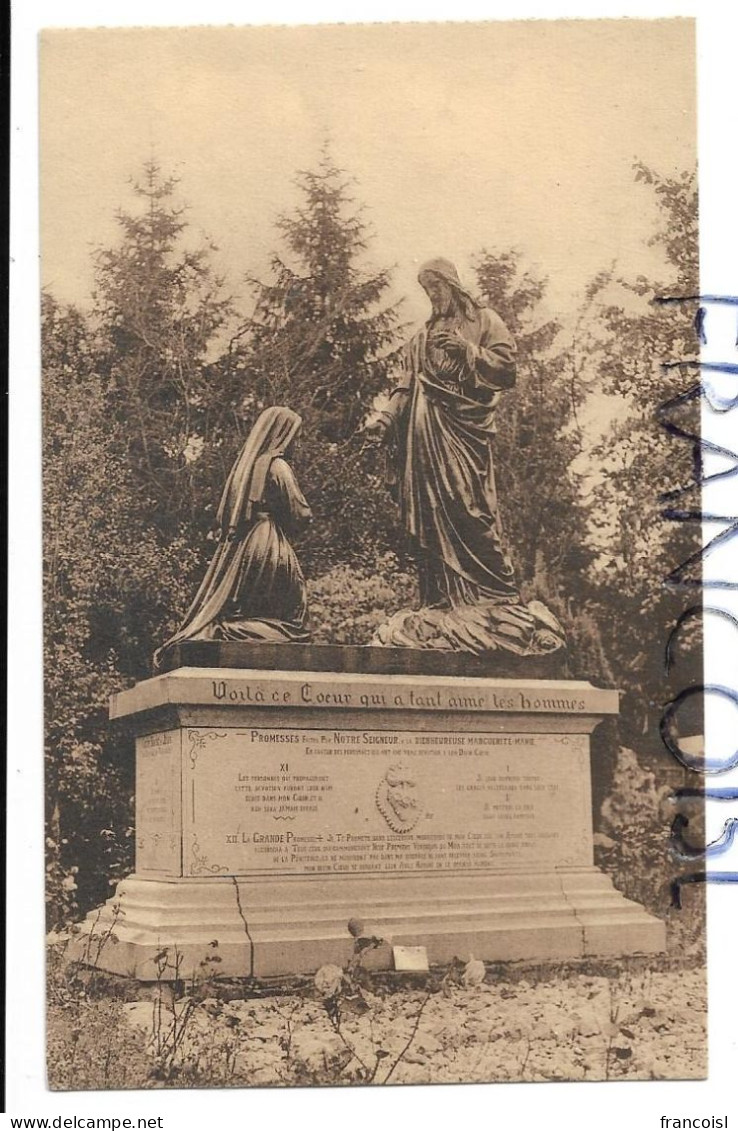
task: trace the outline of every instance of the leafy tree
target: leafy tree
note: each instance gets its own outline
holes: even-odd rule
[[[160,540],[111,425],[105,386],[95,368],[96,340],[79,311],[61,307],[47,294],[42,308],[44,538],[44,636],[47,834],[50,918],[56,921],[78,903],[85,908],[107,896],[107,883],[130,869],[132,765],[112,742],[107,725],[108,698],[124,681],[147,674],[148,661],[161,625],[181,603],[180,578],[191,566],[191,556],[184,542]]]
[[[498,313],[517,341],[517,385],[500,400],[494,457],[498,492],[506,535],[524,594],[546,601],[564,622],[575,669],[594,678],[609,675],[593,610],[593,596],[585,584],[593,554],[587,540],[588,510],[574,466],[582,448],[578,415],[587,394],[586,384],[572,370],[572,355],[562,348],[562,324],[543,313],[547,282],[525,268],[518,251],[482,251],[475,264],[479,292]]]
[[[697,184],[694,171],[667,178],[638,163],[635,167],[636,178],[655,191],[663,222],[650,243],[662,249],[667,266],[664,279],[619,279],[620,296],[602,302],[599,314],[608,336],[597,363],[603,390],[628,406],[606,433],[595,454],[603,471],[594,489],[593,538],[598,554],[592,576],[600,592],[607,634],[607,647],[643,732],[658,737],[658,715],[670,689],[664,666],[664,649],[669,632],[686,605],[701,598],[697,590],[685,601],[685,592],[666,583],[666,577],[700,547],[699,524],[673,521],[667,514],[668,506],[699,509],[699,494],[695,487],[692,444],[666,432],[660,420],[662,406],[679,399],[694,382],[693,372],[682,364],[696,355],[695,302],[662,303],[667,295],[687,299],[698,292]],[[700,677],[699,624],[695,621],[690,632],[681,635],[684,646],[673,692]],[[667,417],[686,432],[699,435],[699,396],[669,408]],[[690,575],[699,579],[699,566]]]

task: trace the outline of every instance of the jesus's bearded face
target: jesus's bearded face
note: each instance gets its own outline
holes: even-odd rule
[[[431,301],[434,315],[439,316],[449,315],[453,310],[455,305],[455,298],[453,289],[448,282],[438,275],[432,272],[423,272],[419,277],[419,281]]]

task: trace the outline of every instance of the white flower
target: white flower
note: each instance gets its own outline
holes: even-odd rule
[[[369,412],[360,425],[359,431],[364,431],[374,426],[378,421],[382,420],[386,423],[391,401],[390,396],[386,393],[382,392],[375,396],[370,407]]]
[[[349,932],[355,939],[364,935],[364,924],[362,920],[355,918],[350,919],[347,926]]]
[[[58,931],[52,930],[47,934],[46,939],[47,944],[51,946],[58,945],[69,941],[70,935],[63,931]]]
[[[470,955],[470,959],[466,965],[462,974],[462,981],[465,987],[473,987],[483,983],[486,975],[485,965],[482,961],[474,959],[473,955]]]
[[[317,971],[314,977],[314,983],[318,991],[322,997],[327,998],[335,996],[340,990],[343,980],[343,971],[340,967],[330,964],[326,964]]]
[[[204,446],[204,437],[195,435],[188,438],[187,443],[183,450],[183,456],[187,464],[192,463],[197,461],[201,456]]]

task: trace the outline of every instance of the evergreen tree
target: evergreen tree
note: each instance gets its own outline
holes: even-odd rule
[[[133,191],[143,207],[134,212],[118,212],[121,242],[96,253],[96,289],[89,318],[44,296],[42,316],[44,511],[45,667],[49,880],[52,919],[71,911],[77,901],[83,910],[107,896],[108,883],[131,868],[131,768],[128,747],[115,741],[107,722],[108,697],[123,684],[149,675],[151,655],[177,624],[190,600],[207,549],[196,533],[208,502],[223,484],[210,406],[219,403],[217,349],[232,308],[208,262],[209,249],[183,250],[184,211],[173,204],[174,183],[151,161]]]
[[[285,253],[272,256],[270,283],[251,280],[257,294],[254,314],[245,325],[230,360],[232,379],[239,382],[245,395],[246,428],[264,406],[282,402],[301,414],[304,422],[299,460],[302,482],[314,511],[315,521],[301,548],[304,564],[310,573],[350,556],[361,555],[390,541],[391,513],[384,489],[380,456],[363,442],[357,431],[375,395],[386,386],[397,327],[397,307],[381,305],[390,283],[388,270],[368,271],[361,264],[370,239],[367,226],[348,191],[345,177],[325,151],[316,171],[301,172],[297,179],[303,202],[293,215],[282,216],[276,223],[284,238]]]
[[[141,208],[117,213],[122,238],[116,246],[96,253],[96,286],[93,312],[97,330],[97,366],[105,386],[117,443],[139,489],[151,502],[153,522],[162,534],[175,537],[183,520],[190,524],[201,521],[204,499],[212,492],[211,441],[221,421],[223,403],[217,383],[222,371],[213,363],[234,308],[210,262],[213,244],[192,250],[182,246],[186,227],[183,207],[174,204],[175,179],[164,177],[155,161],[145,163],[143,179],[132,186]]]

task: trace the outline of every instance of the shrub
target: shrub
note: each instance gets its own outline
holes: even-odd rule
[[[415,577],[404,569],[395,553],[389,552],[377,556],[371,565],[338,564],[308,584],[310,613],[313,638],[317,643],[368,644],[374,631],[386,618],[399,609],[413,604],[417,595]]]
[[[643,766],[637,755],[631,749],[619,748],[611,792],[602,803],[600,811],[600,832],[594,837],[599,860],[619,890],[669,922],[669,942],[672,952],[687,950],[695,955],[704,949],[704,892],[691,892],[682,910],[671,908],[671,883],[684,868],[671,849],[670,830],[673,816],[669,799],[673,786],[667,782],[660,784],[656,774]]]

